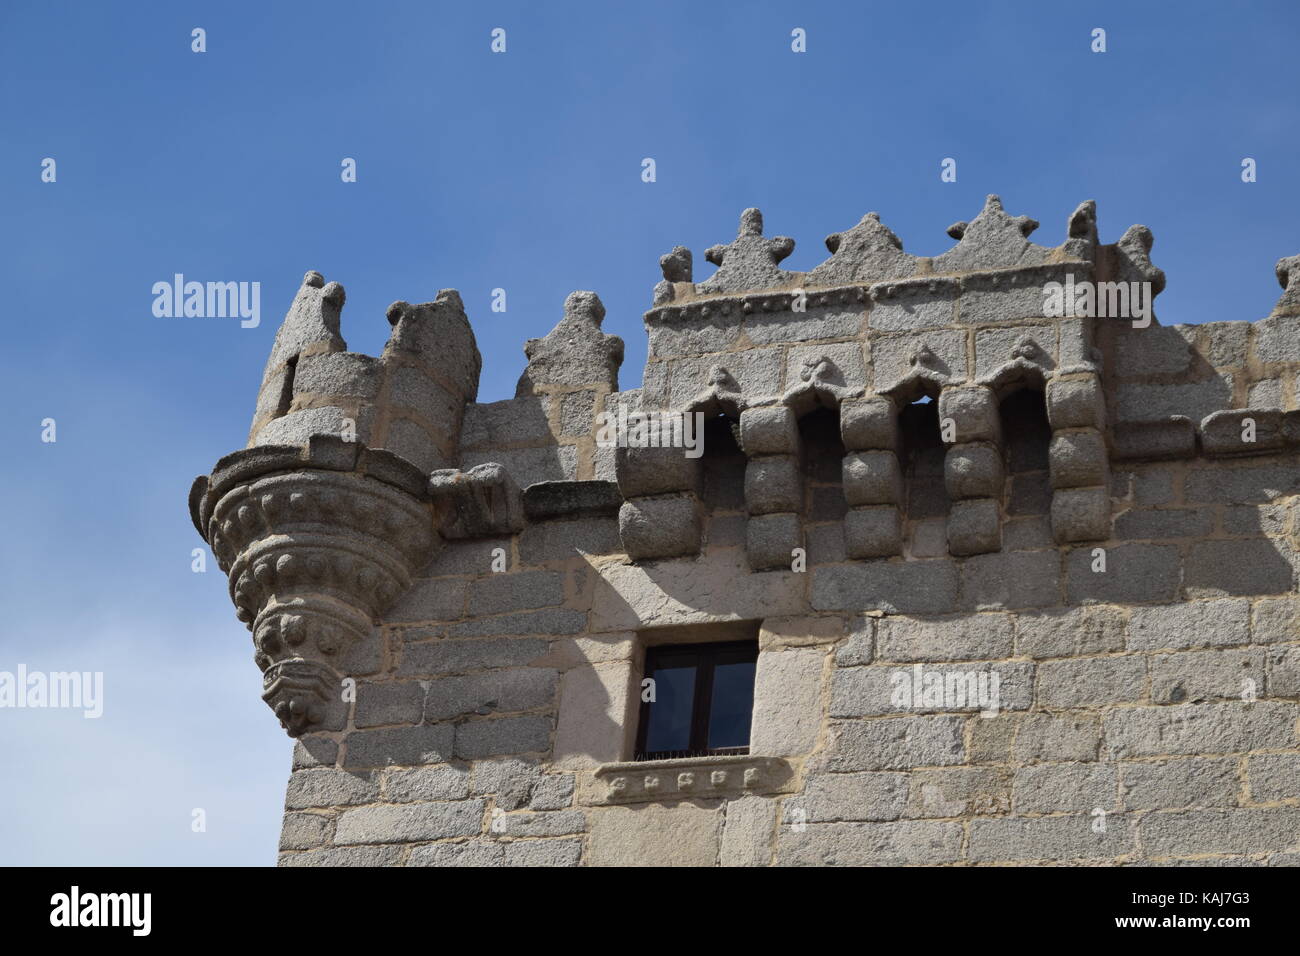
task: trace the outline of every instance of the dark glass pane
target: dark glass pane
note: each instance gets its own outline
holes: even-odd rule
[[[648,723],[645,739],[645,749],[648,753],[689,750],[697,666],[676,664],[656,667],[649,675],[655,682],[655,699],[649,704]]]
[[[748,746],[753,703],[753,692],[756,666],[753,660],[730,663],[718,663],[714,669],[711,706],[710,710],[708,747],[712,749]]]

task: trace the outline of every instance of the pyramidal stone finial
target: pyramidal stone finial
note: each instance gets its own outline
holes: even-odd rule
[[[518,381],[516,397],[537,393],[538,386],[555,385],[570,386],[599,385],[617,391],[617,373],[624,356],[624,343],[620,337],[603,333],[600,328],[606,312],[598,294],[590,291],[575,291],[565,299],[563,319],[544,338],[529,339],[523,348],[530,363]]]
[[[807,285],[819,286],[853,282],[872,282],[884,279],[912,277],[916,270],[917,257],[904,253],[901,239],[882,223],[877,212],[869,212],[851,229],[827,236],[825,243],[832,256],[807,274]]]
[[[958,240],[958,245],[934,260],[934,272],[947,273],[1041,264],[1046,260],[1049,250],[1028,241],[1027,237],[1040,226],[1037,221],[1027,216],[1012,217],[1005,212],[999,195],[990,194],[986,199],[983,209],[973,221],[956,223],[949,227],[948,234]]]
[[[1280,259],[1275,266],[1275,273],[1284,291],[1272,311],[1272,315],[1300,315],[1300,254]]]
[[[1115,245],[1117,279],[1125,282],[1142,281],[1151,283],[1152,295],[1157,294],[1164,289],[1166,281],[1165,273],[1151,262],[1149,254],[1154,242],[1154,236],[1148,227],[1139,224],[1130,226]]]
[[[753,291],[786,285],[796,279],[796,274],[783,271],[777,266],[794,250],[795,242],[792,238],[782,236],[767,238],[763,236],[763,220],[761,212],[755,208],[749,208],[742,213],[736,239],[729,244],[712,246],[704,252],[706,260],[718,266],[718,271],[706,281],[697,285],[697,293],[704,294]]]

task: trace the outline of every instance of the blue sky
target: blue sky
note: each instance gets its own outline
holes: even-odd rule
[[[78,712],[0,710],[0,863],[272,864],[291,747],[262,701],[248,632],[235,620],[219,570],[194,575],[185,496],[192,478],[244,443],[263,364],[279,321],[308,268],[347,286],[342,329],[351,349],[377,354],[389,332],[383,311],[392,300],[428,301],[443,287],[460,289],[485,358],[480,401],[509,397],[524,365],[522,343],[551,329],[569,290],[596,289],[609,309],[604,329],[627,340],[622,387],[639,385],[646,344],[641,323],[662,254],[678,243],[694,249],[697,280],[710,273],[702,250],[732,238],[742,208],[761,207],[769,233],[797,239],[786,268],[809,269],[827,256],[822,239],[876,209],[913,254],[936,255],[951,246],[945,227],[976,215],[987,192],[1001,193],[1008,212],[1041,220],[1035,241],[1056,245],[1077,202],[1096,198],[1103,241],[1115,241],[1132,222],[1154,229],[1153,259],[1170,278],[1156,310],[1162,324],[1262,318],[1279,295],[1272,264],[1300,250],[1295,45],[1300,9],[1294,3],[844,3],[70,3],[8,1],[0,9],[0,271],[4,292],[0,490],[7,505],[0,555],[0,669],[104,671],[105,716],[85,721]],[[153,317],[151,286],[179,272],[192,279],[261,282],[263,322]],[[1258,183],[1241,183],[1241,158],[1257,159]],[[492,28],[507,30],[507,53],[488,51]],[[957,183],[939,181],[942,158],[958,160]],[[358,182],[340,182],[342,158],[357,159]],[[192,28],[207,29],[207,53],[190,52]],[[1107,29],[1107,53],[1090,52],[1092,28]],[[57,444],[40,442],[40,421],[57,420]],[[508,312],[489,311],[494,287],[507,289]],[[793,28],[807,30],[807,53],[790,52]],[[43,158],[57,160],[57,183],[40,182]],[[190,832],[193,808],[207,811],[207,833]],[[657,182],[640,181],[642,158],[656,159]]]

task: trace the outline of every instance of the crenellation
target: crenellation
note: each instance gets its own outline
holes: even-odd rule
[[[1300,255],[1277,262],[1282,298],[1262,321],[1161,326],[1150,306],[1165,284],[1144,225],[1103,245],[1092,201],[1074,209],[1058,247],[1031,242],[1039,224],[990,196],[975,219],[949,229],[955,245],[936,257],[914,257],[874,212],[825,240],[830,257],[805,273],[782,269],[795,240],[765,235],[760,212],[745,210],[735,240],[704,253],[717,270],[699,281],[686,246],[666,253],[645,325],[651,347],[640,388],[618,391],[623,341],[603,331],[604,307],[594,292],[573,292],[556,327],[525,345],[528,364],[513,398],[479,404],[480,353],[456,292],[387,310],[393,333],[379,358],[348,352],[340,331],[343,287],[308,272],[271,347],[247,448],[227,456],[191,487],[190,515],[227,578],[237,617],[249,628],[267,702],[295,743],[279,851],[280,865],[937,865],[1277,863],[1296,857],[1300,633]],[[643,740],[644,715],[681,692],[648,680],[654,653],[749,647],[753,695],[745,746],[659,754]],[[698,444],[629,441],[626,426],[642,414],[697,423]],[[1094,285],[1133,314],[1057,314],[1051,295]],[[1102,283],[1149,283],[1136,299]]]

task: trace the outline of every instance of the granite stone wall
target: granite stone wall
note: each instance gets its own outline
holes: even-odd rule
[[[338,331],[342,289],[310,272],[275,343],[249,443],[195,483],[190,512],[229,577],[237,614],[251,629],[266,700],[295,741],[280,851],[282,865],[768,865],[1147,864],[1286,865],[1300,862],[1300,393],[1300,256],[1277,263],[1283,298],[1262,321],[1162,326],[1153,314],[1045,314],[1050,284],[1122,283],[1154,297],[1165,284],[1142,225],[1102,245],[1091,202],[1069,215],[1059,247],[1029,241],[1038,224],[990,199],[975,220],[952,225],[953,249],[935,258],[912,257],[874,214],[826,240],[830,259],[805,274],[780,269],[795,241],[766,235],[757,210],[745,211],[736,239],[704,253],[718,270],[697,284],[689,249],[667,253],[646,323],[651,351],[640,389],[618,391],[622,341],[600,330],[605,310],[594,293],[573,293],[552,333],[530,342],[516,398],[477,404],[479,357],[457,295],[389,309],[394,335],[380,360],[347,353]],[[633,761],[646,648],[744,639],[759,643],[749,754]],[[607,425],[620,412],[702,416],[703,452],[609,444]]]

